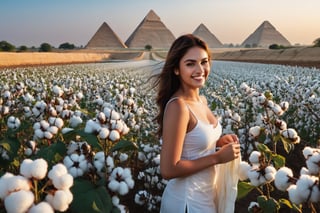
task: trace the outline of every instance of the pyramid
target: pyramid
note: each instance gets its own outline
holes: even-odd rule
[[[206,42],[209,48],[215,48],[222,47],[223,45],[216,37],[215,35],[211,33],[209,29],[203,24],[201,23],[195,30],[192,34],[200,38]]]
[[[163,23],[160,19],[160,17],[152,10],[149,11],[149,12],[138,26],[134,31],[129,37],[125,43],[128,47],[133,48],[145,48],[146,45],[151,45],[153,49],[154,48],[169,48],[175,39],[174,35],[172,33]]]
[[[242,46],[250,45],[252,48],[252,46],[263,47],[268,47],[273,44],[276,44],[285,46],[289,46],[291,45],[289,41],[279,32],[276,29],[270,22],[266,21],[265,21],[245,40],[242,44]]]
[[[86,48],[93,49],[102,49],[119,48],[123,48],[127,47],[125,45],[120,39],[109,26],[106,22],[104,22],[90,40],[86,46]]]

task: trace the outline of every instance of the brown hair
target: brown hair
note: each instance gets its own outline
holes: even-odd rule
[[[159,113],[157,115],[155,119],[159,126],[157,133],[159,137],[161,137],[163,128],[163,119],[165,107],[167,103],[174,93],[179,89],[180,85],[180,81],[178,76],[174,74],[174,70],[179,69],[179,65],[180,61],[190,48],[197,46],[205,50],[208,54],[208,59],[210,63],[211,56],[209,49],[207,45],[204,41],[197,37],[191,34],[187,34],[181,36],[175,40],[171,46],[167,55],[166,60],[161,72],[158,77],[155,83],[155,86],[158,86],[158,91],[156,99],[157,104],[159,109]]]

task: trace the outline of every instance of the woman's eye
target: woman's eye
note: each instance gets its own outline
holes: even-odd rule
[[[202,61],[201,63],[202,65],[206,65],[208,63],[207,59],[206,61]]]
[[[194,63],[187,63],[186,66],[191,67],[189,66],[194,66]]]

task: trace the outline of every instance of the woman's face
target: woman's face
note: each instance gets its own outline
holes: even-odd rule
[[[205,50],[199,47],[195,46],[195,47],[190,48],[187,52],[182,58],[179,63],[179,69],[175,70],[175,74],[179,75],[180,76],[181,84],[188,87],[195,88],[199,88],[205,85],[205,80],[206,80],[210,72],[210,64],[208,54]]]

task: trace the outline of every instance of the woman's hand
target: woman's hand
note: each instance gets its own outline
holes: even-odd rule
[[[216,144],[217,147],[222,147],[227,144],[232,143],[239,143],[239,139],[238,139],[237,135],[233,134],[227,134],[221,137],[220,138],[217,142],[217,146]]]
[[[215,153],[217,155],[218,163],[225,163],[235,159],[239,157],[241,153],[240,152],[240,143],[230,142],[221,147],[221,149]]]

